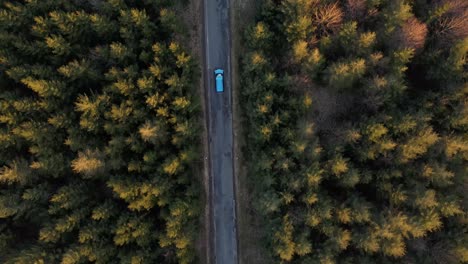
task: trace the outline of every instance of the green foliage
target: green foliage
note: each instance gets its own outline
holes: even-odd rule
[[[244,153],[248,164],[253,203],[262,223],[265,244],[270,255],[277,263],[462,263],[466,262],[466,232],[466,194],[467,140],[466,31],[459,25],[465,25],[467,5],[462,1],[369,1],[353,0],[333,2],[320,0],[314,1],[290,0],[281,2],[267,1],[255,24],[246,30],[246,52],[241,65],[241,98],[246,145]]]
[[[341,63],[337,63],[330,66],[329,71],[330,78],[329,79],[329,83],[330,87],[340,89],[348,89],[352,87],[360,78],[362,78],[366,71],[366,65],[364,59],[356,59],[358,60],[353,60]]]
[[[100,1],[31,0],[27,1],[0,1],[0,252],[0,263],[192,263],[196,262],[194,242],[201,208],[199,204],[200,188],[193,175],[198,170],[198,132],[197,127],[199,106],[196,89],[198,66],[181,42],[187,34],[177,19],[177,14],[170,1],[144,1],[134,2],[118,0]]]

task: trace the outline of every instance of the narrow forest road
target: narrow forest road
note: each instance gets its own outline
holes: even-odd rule
[[[231,46],[230,39],[229,6],[229,0],[204,0],[204,26],[205,36],[204,40],[205,64],[205,83],[207,108],[209,152],[211,199],[211,238],[213,247],[211,251],[216,264],[237,264],[237,239],[233,169],[233,143],[231,77],[230,52]],[[218,68],[224,69],[224,92],[218,94],[215,90],[214,75],[213,71]]]

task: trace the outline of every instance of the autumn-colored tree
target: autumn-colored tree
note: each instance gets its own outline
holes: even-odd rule
[[[460,26],[466,6],[463,1],[367,1],[351,0],[338,2],[289,0],[280,2],[266,1],[256,23],[247,32],[246,54],[243,58],[241,72],[242,109],[246,144],[244,151],[253,203],[261,225],[267,251],[274,262],[295,263],[438,263],[466,263],[466,205],[465,201],[467,153],[466,142],[466,61],[467,41]],[[251,36],[255,28],[267,28],[271,40],[278,49],[274,50]],[[440,27],[450,19],[453,27]],[[440,39],[445,34],[460,38]],[[327,110],[328,103],[338,109]],[[328,111],[326,120],[318,119]]]
[[[146,1],[131,3],[127,1],[82,1],[47,0],[43,1],[0,1],[0,252],[0,263],[193,263],[197,261],[194,242],[198,226],[200,188],[193,175],[198,168],[198,109],[196,86],[198,72],[196,62],[184,48],[185,29],[182,24],[172,25],[176,18],[175,3],[164,1]]]

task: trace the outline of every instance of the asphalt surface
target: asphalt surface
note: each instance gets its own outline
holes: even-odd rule
[[[232,107],[230,67],[230,49],[229,0],[204,0],[205,52],[206,85],[209,149],[211,189],[212,193],[211,197],[212,215],[213,252],[215,263],[220,264],[237,264],[237,239],[235,209],[234,182],[233,175],[233,141],[232,118]],[[214,71],[219,68],[224,69],[224,92],[216,93]]]

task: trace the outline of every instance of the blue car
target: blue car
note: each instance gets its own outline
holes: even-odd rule
[[[217,69],[214,71],[216,83],[216,91],[218,92],[222,92],[224,91],[223,80],[224,70],[221,69]]]

